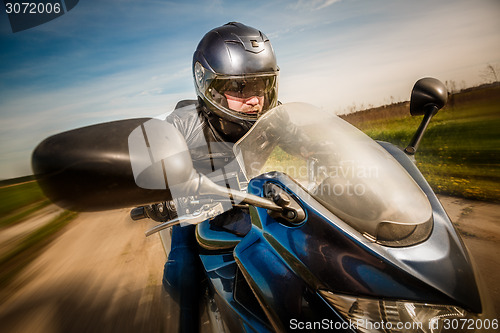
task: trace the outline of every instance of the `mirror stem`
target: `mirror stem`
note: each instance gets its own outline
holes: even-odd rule
[[[266,198],[264,198],[254,195],[238,191],[235,191],[231,189],[226,189],[228,193],[232,200],[244,202],[253,206],[257,206],[263,208],[274,211],[281,212],[283,211],[283,208],[279,206],[272,201]]]
[[[423,119],[408,146],[404,150],[407,155],[414,155],[417,150],[424,133],[426,130],[432,118],[437,112],[440,109],[435,105],[431,105],[426,112]]]

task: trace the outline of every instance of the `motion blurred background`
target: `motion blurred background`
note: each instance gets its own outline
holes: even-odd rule
[[[5,332],[158,331],[168,327],[170,309],[166,307],[161,282],[165,254],[157,236],[146,238],[142,235],[152,222],[131,222],[128,209],[97,213],[79,213],[65,211],[49,203],[31,177],[30,156],[37,144],[49,135],[86,125],[126,118],[163,116],[171,111],[179,100],[195,98],[191,69],[192,54],[203,35],[212,28],[231,21],[238,21],[262,30],[270,39],[276,52],[280,69],[280,100],[308,102],[337,113],[375,139],[389,141],[405,147],[421,120],[409,116],[408,101],[413,83],[422,77],[433,76],[446,83],[450,96],[448,105],[435,116],[422,142],[416,162],[442,201],[478,265],[500,312],[500,289],[497,282],[500,253],[500,153],[500,87],[497,80],[500,75],[500,2],[493,0],[398,1],[318,0],[233,2],[229,1],[88,1],[77,2],[71,11],[47,23],[14,33],[4,8],[0,12],[0,280],[0,326]]]

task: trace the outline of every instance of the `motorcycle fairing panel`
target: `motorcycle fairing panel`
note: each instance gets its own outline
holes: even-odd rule
[[[473,302],[479,302],[478,291],[470,287],[475,286],[474,278],[465,261],[466,257],[458,255],[448,258],[441,256],[442,252],[458,251],[462,252],[457,243],[438,241],[437,249],[426,249],[428,258],[418,262],[409,261],[404,257],[411,257],[412,253],[426,247],[425,242],[410,248],[397,248],[395,255],[390,252],[396,248],[385,248],[355,235],[356,231],[323,209],[317,202],[301,202],[307,212],[307,220],[298,227],[290,227],[272,219],[264,209],[256,208],[256,214],[260,220],[254,225],[250,234],[236,246],[234,254],[239,266],[265,304],[281,303],[267,308],[283,310],[278,314],[267,314],[272,318],[281,318],[276,322],[287,323],[290,319],[303,317],[305,313],[325,313],[316,309],[308,311],[310,305],[302,300],[318,297],[317,291],[326,290],[341,294],[441,304],[455,304],[467,308]],[[287,176],[280,175],[277,177],[256,179],[252,182],[272,181],[290,188],[299,188]],[[435,269],[441,265],[448,265],[449,270],[458,267],[465,270],[455,281],[449,281],[450,271]],[[432,269],[435,273],[431,277],[422,275],[422,270],[427,275]],[[318,315],[317,319],[328,318],[331,316]],[[455,296],[457,292],[464,294],[462,298]],[[480,302],[479,309],[470,309],[480,312]],[[431,257],[434,251],[437,256]],[[315,304],[321,304],[316,300]]]

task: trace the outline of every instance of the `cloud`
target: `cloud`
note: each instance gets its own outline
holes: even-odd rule
[[[29,171],[29,156],[36,145],[47,136],[66,130],[92,124],[126,118],[153,117],[172,110],[180,99],[194,98],[194,94],[188,68],[175,71],[170,67],[153,67],[139,71],[130,71],[97,78],[81,84],[50,91],[39,91],[26,89],[8,95],[0,101],[0,109],[2,113],[2,127],[0,135],[0,174],[2,178],[18,176],[18,170]],[[153,80],[154,75],[158,70],[171,71],[171,75],[158,76]],[[176,86],[175,90],[167,87]],[[186,76],[184,81],[179,78]]]
[[[280,56],[280,99],[284,102],[301,99],[329,108],[343,109],[353,104],[378,105],[388,102],[391,96],[396,100],[407,100],[414,81],[424,76],[435,76],[443,81],[452,80],[470,85],[481,83],[480,73],[487,62],[500,62],[500,23],[493,17],[497,14],[488,7],[472,6],[466,2],[458,2],[453,6],[433,4],[433,10],[429,11],[429,3],[397,2],[391,11],[367,7],[345,20],[339,17],[344,11],[331,16],[331,22],[293,34],[293,42],[279,43],[281,48],[275,47]]]
[[[299,0],[294,4],[290,6],[290,7],[295,10],[305,10],[314,11],[318,10],[323,9],[332,5],[335,3],[342,1],[340,0]]]
[[[317,1],[319,5],[314,9],[318,10],[323,9],[329,6],[334,4],[335,3],[342,1],[340,0],[325,0],[323,1]],[[320,3],[323,2],[322,4]]]

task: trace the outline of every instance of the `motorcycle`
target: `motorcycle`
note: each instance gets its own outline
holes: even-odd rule
[[[498,326],[477,271],[460,237],[432,189],[415,165],[413,156],[431,119],[446,103],[447,89],[437,79],[425,78],[417,81],[412,91],[410,113],[425,116],[409,145],[403,150],[387,142],[376,142],[334,114],[303,103],[282,104],[264,114],[243,138],[234,145],[235,160],[210,174],[200,174],[194,167],[184,138],[170,123],[156,119],[131,119],[85,127],[49,137],[34,150],[32,161],[33,169],[42,189],[51,200],[66,208],[82,211],[92,211],[137,206],[130,214],[134,220],[150,217],[152,207],[161,214],[169,202],[175,202],[178,217],[169,216],[145,234],[149,235],[159,232],[162,239],[169,238],[168,228],[177,225],[196,225],[198,253],[206,280],[203,298],[213,331],[253,332],[333,329],[348,332],[446,332],[491,330]],[[234,210],[243,212],[238,224],[223,220]]]

